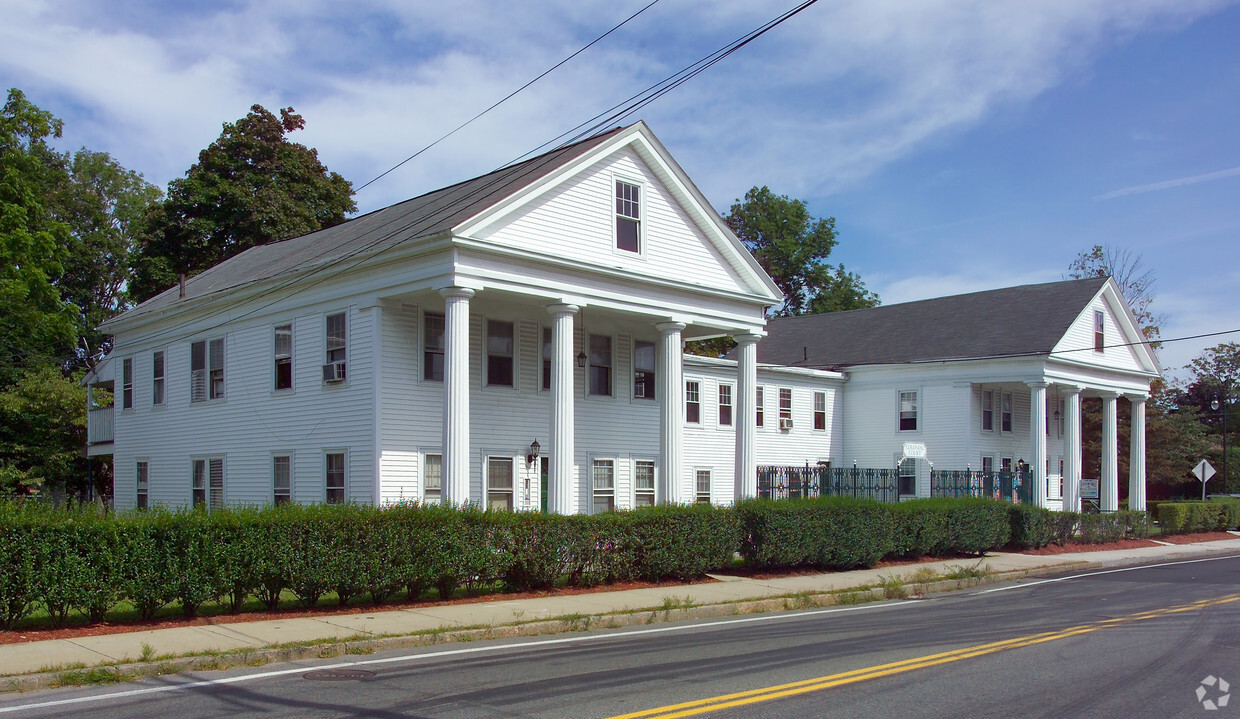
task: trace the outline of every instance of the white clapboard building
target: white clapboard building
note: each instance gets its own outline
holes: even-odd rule
[[[1115,445],[1114,398],[1127,396],[1139,410],[1159,369],[1112,280],[1092,280],[1025,287],[811,318],[764,319],[782,295],[647,126],[637,123],[301,237],[247,250],[105,323],[115,349],[86,379],[92,395],[87,454],[113,456],[115,506],[220,506],[280,502],[359,502],[442,501],[516,510],[585,513],[657,503],[728,502],[755,494],[758,465],[910,466],[905,495],[929,494],[929,461],[962,469],[1024,458],[1038,468],[1039,496],[1054,507],[1077,486],[1058,477],[1079,477],[1079,397],[1096,393],[1106,399],[1110,446]],[[738,341],[733,360],[683,355],[684,341],[721,336]],[[927,462],[905,461],[901,448],[911,438],[925,445]],[[1104,509],[1116,486],[1113,462],[1103,473]],[[95,387],[113,392],[113,406],[92,406]],[[1144,490],[1143,462],[1133,461],[1133,486]]]

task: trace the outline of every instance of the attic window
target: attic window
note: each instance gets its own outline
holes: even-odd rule
[[[1100,310],[1094,310],[1094,350],[1097,352],[1102,352],[1105,346],[1104,327],[1104,313]]]
[[[640,186],[620,181],[616,181],[616,249],[637,253],[640,253]]]

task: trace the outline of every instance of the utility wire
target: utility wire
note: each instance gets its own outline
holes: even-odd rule
[[[358,187],[355,192],[360,191],[412,160],[485,115],[582,53],[655,5],[660,0],[652,0],[651,2],[624,20],[573,53],[490,106],[448,132],[387,170]]]

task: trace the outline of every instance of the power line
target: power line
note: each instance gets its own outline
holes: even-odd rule
[[[651,2],[624,20],[573,53],[490,106],[406,158],[387,170],[358,187],[355,192],[360,191],[407,163],[480,118],[579,55],[655,5],[660,0],[652,0]]]

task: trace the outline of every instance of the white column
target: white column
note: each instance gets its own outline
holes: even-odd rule
[[[551,397],[552,405],[550,431],[551,445],[548,494],[548,510],[553,513],[568,514],[573,512],[574,506],[575,413],[574,364],[574,317],[579,308],[570,304],[554,304],[547,308],[553,317],[551,372]]]
[[[1146,483],[1145,460],[1146,448],[1145,425],[1145,415],[1146,397],[1142,396],[1131,397],[1130,456],[1129,501],[1129,509],[1136,511],[1146,511]]]
[[[1116,402],[1118,395],[1114,393],[1103,393],[1101,453],[1100,502],[1101,512],[1115,512],[1118,508],[1118,450]]]
[[[757,334],[745,333],[733,335],[738,344],[737,351],[738,360],[737,375],[737,411],[739,416],[734,418],[735,430],[735,459],[734,474],[735,500],[757,497],[756,468],[756,417],[757,355],[756,344],[761,336]]]
[[[445,346],[442,467],[442,499],[446,505],[459,505],[469,502],[470,434],[469,397],[469,302],[476,292],[468,288],[449,287],[439,290],[445,300]]]
[[[1065,511],[1079,512],[1081,507],[1080,498],[1080,483],[1082,460],[1081,419],[1080,413],[1081,405],[1080,389],[1073,387],[1069,387],[1062,390],[1065,401],[1065,450],[1063,480],[1063,506]]]
[[[657,393],[660,404],[660,439],[659,466],[661,494],[659,499],[665,503],[678,504],[685,503],[683,461],[684,388],[682,369],[683,357],[681,332],[687,325],[677,322],[663,322],[655,325],[661,333],[657,371]]]
[[[1043,382],[1029,382],[1031,406],[1030,423],[1030,444],[1033,485],[1031,494],[1033,506],[1042,507],[1046,506],[1047,486],[1047,474],[1046,469],[1047,457],[1046,424],[1047,419],[1046,408],[1047,385]]]

